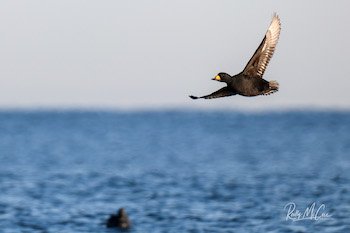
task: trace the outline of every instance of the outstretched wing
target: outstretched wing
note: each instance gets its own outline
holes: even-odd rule
[[[212,93],[208,95],[203,96],[199,97],[190,95],[192,96],[188,96],[193,99],[200,99],[198,98],[210,99],[224,97],[229,96],[237,94],[231,90],[227,87],[224,87],[220,89],[219,90]]]
[[[262,77],[269,62],[272,57],[279,38],[280,33],[281,29],[281,24],[278,15],[274,14],[272,21],[266,33],[264,38],[252,57],[249,61],[245,68],[244,67],[243,74],[252,77]]]

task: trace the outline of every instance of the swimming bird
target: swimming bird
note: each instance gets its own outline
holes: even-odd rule
[[[189,97],[193,99],[200,99],[198,98],[210,99],[236,95],[236,94],[249,97],[251,96],[268,95],[278,91],[279,85],[277,81],[268,81],[262,78],[270,60],[274,53],[279,37],[281,29],[280,17],[275,13],[273,16],[271,23],[261,43],[241,73],[232,76],[222,72],[217,75],[212,79],[220,82],[224,82],[228,85],[210,94],[199,97],[191,95]]]
[[[131,227],[131,223],[126,212],[124,208],[120,208],[117,214],[114,214],[110,215],[109,219],[107,220],[106,225],[109,228],[113,228],[128,229]]]

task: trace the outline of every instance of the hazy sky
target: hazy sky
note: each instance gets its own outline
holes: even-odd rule
[[[86,0],[32,1],[2,0],[0,6],[0,108],[49,107],[147,108],[151,107],[222,108],[246,108],[250,109],[304,107],[350,108],[350,66],[349,61],[350,47],[349,12],[350,6],[349,1],[300,1],[231,1],[205,0],[191,1],[185,0],[167,1],[159,0],[146,1]],[[220,88],[224,84],[209,80],[222,71],[232,74],[240,72],[246,64],[261,41],[270,22],[273,12],[277,12],[280,16],[282,23],[281,37],[274,56],[264,76],[268,80],[276,79],[280,84],[280,91],[272,95],[250,98],[238,96],[214,100],[200,100],[194,101],[188,98],[189,94],[201,95],[210,93]]]

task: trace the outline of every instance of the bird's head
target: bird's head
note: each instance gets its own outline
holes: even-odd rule
[[[231,77],[229,74],[225,73],[222,73],[222,72],[218,74],[211,80],[215,80],[221,82],[228,82]]]
[[[118,211],[118,215],[121,217],[123,217],[127,215],[125,209],[124,208],[120,208]]]

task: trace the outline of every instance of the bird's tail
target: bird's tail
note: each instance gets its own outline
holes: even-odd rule
[[[273,80],[269,82],[269,89],[263,94],[265,95],[269,95],[278,91],[279,89],[279,83],[277,81]]]

